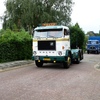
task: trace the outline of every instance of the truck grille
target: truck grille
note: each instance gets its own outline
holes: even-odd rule
[[[56,41],[38,41],[38,50],[56,50]]]
[[[94,49],[92,50],[97,49],[93,46],[91,46],[90,49]]]

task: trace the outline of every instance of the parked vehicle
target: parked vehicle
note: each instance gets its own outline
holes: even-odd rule
[[[98,54],[99,52],[100,54],[100,36],[90,36],[88,40],[87,47],[87,52],[88,54],[93,52]]]
[[[70,43],[71,45],[70,36],[70,32],[68,27],[64,26],[59,26],[51,24],[47,24],[47,26],[41,26],[34,29],[33,44],[33,54],[32,59],[35,60],[35,63],[37,67],[42,67],[43,65],[43,63],[62,63],[64,68],[69,68],[72,63],[75,62],[79,64],[80,62],[83,58],[83,53],[82,49],[77,49],[79,48],[73,49],[71,49]]]

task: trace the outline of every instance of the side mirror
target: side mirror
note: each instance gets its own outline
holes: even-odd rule
[[[34,35],[34,31],[33,29],[32,36],[33,38]]]

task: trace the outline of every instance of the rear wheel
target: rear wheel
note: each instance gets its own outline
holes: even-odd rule
[[[70,54],[69,54],[66,62],[63,62],[63,67],[67,69],[70,67],[71,63],[71,58]]]
[[[83,51],[81,51],[80,58],[81,61],[83,58]]]
[[[89,55],[89,50],[87,52]]]
[[[99,54],[98,50],[97,49],[96,54]]]
[[[43,66],[43,62],[41,61],[39,61],[41,62],[35,61],[36,66],[38,67],[42,67]]]
[[[81,59],[80,54],[79,52],[78,54],[78,58],[76,59],[76,63],[79,64]]]

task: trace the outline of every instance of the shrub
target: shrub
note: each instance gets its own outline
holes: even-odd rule
[[[1,34],[3,35],[0,35],[0,62],[5,62],[19,60],[31,59],[32,53],[32,40],[30,35],[26,32],[22,30],[21,32],[14,32],[8,29],[6,30],[4,30],[6,31]]]

